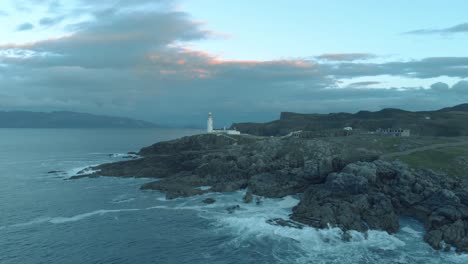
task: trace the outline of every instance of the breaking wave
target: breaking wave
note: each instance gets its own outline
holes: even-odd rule
[[[309,227],[298,228],[269,224],[267,220],[277,218],[288,219],[293,207],[299,202],[297,197],[290,196],[279,199],[262,199],[261,204],[252,203],[248,204],[242,203],[243,191],[228,194],[213,193],[187,198],[181,198],[173,200],[165,200],[160,197],[154,197],[156,205],[139,208],[107,209],[96,210],[71,216],[47,217],[40,217],[27,222],[4,227],[0,227],[0,230],[13,227],[17,228],[40,224],[65,224],[110,214],[118,214],[124,212],[136,212],[150,210],[196,210],[200,217],[207,219],[212,223],[212,232],[223,234],[229,234],[230,238],[221,243],[224,248],[230,248],[255,247],[263,244],[271,247],[270,253],[278,263],[413,263],[467,263],[468,255],[457,255],[453,253],[438,252],[431,249],[423,240],[424,230],[416,221],[403,220],[401,231],[394,236],[382,231],[369,231],[367,235],[357,232],[350,232],[352,237],[349,242],[343,242],[342,237],[343,232],[339,228],[317,229]],[[130,197],[123,195],[115,198],[112,202],[132,204],[139,197]],[[216,202],[212,204],[205,204],[201,201],[208,197],[216,198]],[[225,208],[237,206],[239,204],[239,208],[230,213]]]

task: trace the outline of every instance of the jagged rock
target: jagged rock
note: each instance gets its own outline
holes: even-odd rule
[[[46,172],[49,174],[61,174],[66,173],[64,171],[54,170]]]
[[[240,206],[238,205],[233,205],[235,206],[230,206],[226,208],[227,212],[230,214],[234,213],[235,211],[240,209]]]
[[[449,187],[453,188],[458,186],[450,180],[428,172],[413,172],[399,162],[391,162],[377,161],[372,163],[357,163],[349,165],[339,173],[333,173],[329,175],[325,184],[310,186],[304,194],[299,205],[294,208],[292,219],[317,227],[323,228],[329,225],[339,227],[345,230],[351,230],[364,231],[368,229],[380,229],[392,233],[397,232],[399,227],[398,222],[399,214],[412,216],[424,222],[427,229],[425,240],[436,249],[444,249],[445,243],[462,251],[466,251],[466,237],[468,233],[468,208],[462,202],[463,198],[458,197],[457,193],[464,193],[463,191],[446,189]]]
[[[202,202],[207,204],[211,204],[216,202],[217,201],[213,198],[207,198],[202,201]]]
[[[348,231],[344,231],[341,236],[342,241],[349,242],[351,241],[352,237],[351,233]]]
[[[261,205],[262,204],[262,200],[260,196],[259,198],[257,195],[256,200],[256,205]]]
[[[291,171],[282,170],[284,171],[278,171],[274,173],[263,173],[252,176],[247,184],[254,194],[266,197],[274,198],[278,198],[297,193],[301,192],[305,189],[307,185],[305,180],[300,176]]]
[[[445,226],[441,228],[441,229],[443,233],[443,238],[445,242],[451,244],[451,245],[456,244],[463,239],[466,235],[466,233],[464,223],[462,220],[457,220],[457,221],[451,224]]]
[[[73,180],[85,178],[97,178],[100,176],[93,174],[82,174],[80,175],[75,175],[70,177],[70,178],[64,180]]]
[[[442,249],[442,243],[443,235],[441,231],[437,230],[433,230],[428,232],[427,232],[424,238],[425,241],[435,249],[439,250]]]
[[[369,187],[367,178],[362,176],[348,173],[333,173],[328,176],[326,183],[327,187],[331,192],[335,194],[350,195],[355,195],[365,193],[367,192]]]
[[[248,189],[243,198],[244,203],[251,203],[253,199],[253,196],[251,191],[249,190]]]
[[[353,175],[357,175],[366,178],[371,184],[375,183],[377,176],[377,167],[374,163],[362,162],[358,162],[356,163],[352,163],[347,165],[342,171],[344,173],[349,173]]]
[[[212,188],[210,190],[214,192],[233,192],[238,190],[243,189],[247,187],[247,181],[245,180],[236,180],[238,181],[226,182],[218,182],[214,183]]]
[[[273,225],[276,225],[284,227],[289,227],[298,229],[302,229],[304,226],[303,224],[295,222],[290,220],[286,220],[281,218],[273,218],[275,219],[270,219],[266,220],[266,223]]]
[[[423,222],[427,232],[424,239],[433,247],[441,250],[448,245],[455,247],[457,251],[468,252],[468,189],[463,182],[429,170],[419,170],[409,169],[404,163],[375,160],[375,153],[330,141],[315,139],[277,138],[259,138],[247,136],[230,136],[210,134],[203,134],[160,143],[141,150],[138,154],[143,158],[101,165],[91,169],[96,172],[90,175],[79,175],[71,178],[106,176],[159,178],[159,180],[145,184],[140,189],[164,191],[168,199],[191,196],[211,192],[232,192],[247,188],[244,202],[252,202],[253,195],[276,198],[299,193],[303,193],[298,205],[294,207],[291,217],[293,221],[319,228],[338,227],[345,231],[354,230],[365,232],[370,229],[376,229],[394,233],[399,229],[399,216],[403,215],[413,217]],[[240,209],[239,204],[225,209],[230,213]],[[210,190],[200,190],[200,186],[211,186]],[[286,223],[278,220],[275,224]]]

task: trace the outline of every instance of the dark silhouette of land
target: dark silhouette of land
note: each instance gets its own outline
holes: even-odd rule
[[[403,128],[410,129],[412,135],[427,136],[447,136],[451,137],[468,135],[468,104],[462,104],[453,107],[449,107],[434,111],[418,111],[414,112],[391,108],[384,109],[375,112],[365,111],[360,111],[354,114],[348,113],[312,114],[303,114],[287,112],[281,113],[280,118],[281,119],[266,123],[242,123],[232,124],[235,128],[243,133],[262,136],[282,136],[294,131],[324,131],[336,129],[342,130],[345,127],[351,127],[355,130],[368,131],[374,131],[380,128]]]
[[[5,112],[0,111],[0,128],[151,128],[158,127],[158,125],[149,122],[122,117],[117,117],[65,111],[55,112],[40,112],[18,111]]]

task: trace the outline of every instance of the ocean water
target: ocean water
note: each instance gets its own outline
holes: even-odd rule
[[[185,199],[167,201],[162,193],[150,191],[138,191],[139,186],[149,179],[128,179],[105,177],[94,179],[64,180],[84,167],[101,163],[122,160],[122,154],[162,140],[166,140],[201,132],[194,130],[159,129],[124,130],[87,129],[0,129],[0,264],[76,263],[131,263],[136,264],[159,263],[342,263],[468,263],[468,256],[434,251],[422,241],[424,231],[420,224],[410,219],[402,219],[402,229],[397,235],[389,235],[385,232],[371,231],[367,239],[355,232],[350,242],[340,241],[341,232],[336,229],[317,230],[312,228],[297,229],[270,225],[264,221],[278,217],[287,218],[298,199],[292,196],[279,199],[267,199],[260,205],[241,203],[243,192],[208,194]],[[210,206],[200,202],[207,197],[213,197],[218,201]],[[239,204],[241,209],[231,214],[226,211],[226,207]],[[48,174],[50,170],[63,171],[57,174]]]

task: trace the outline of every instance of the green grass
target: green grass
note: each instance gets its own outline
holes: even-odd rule
[[[357,148],[365,148],[369,150],[373,150],[385,153],[398,152],[416,148],[425,146],[430,145],[444,143],[456,142],[462,139],[461,137],[456,138],[436,137],[407,137],[403,138],[399,137],[390,137],[375,135],[355,135],[348,137],[330,138],[329,140],[343,143],[350,147]]]
[[[347,137],[334,137],[321,139],[327,140],[341,144],[343,148],[349,150],[364,149],[382,154],[396,153],[427,146],[438,144],[451,143],[463,141],[468,141],[468,137],[424,137],[418,136],[402,138],[396,137],[385,137],[377,135],[355,135]],[[416,152],[406,155],[395,156],[387,158],[393,160],[398,159],[412,167],[417,168],[426,168],[445,173],[452,176],[462,177],[468,180],[468,145],[454,147],[446,147],[435,149]]]
[[[455,147],[449,147],[412,153],[408,155],[400,156],[396,158],[406,163],[410,166],[417,168],[427,168],[432,169],[436,171],[447,173],[448,175],[461,177],[468,178],[468,145],[463,146]],[[462,159],[465,159],[464,163]]]

